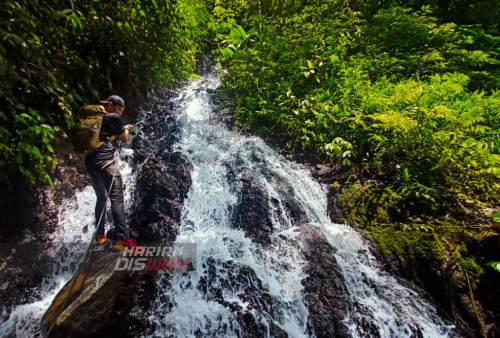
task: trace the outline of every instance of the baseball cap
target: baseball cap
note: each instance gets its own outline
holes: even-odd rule
[[[111,102],[113,105],[123,107],[125,106],[124,101],[120,96],[116,95],[111,95],[108,99],[104,101],[100,101],[101,104],[106,104],[109,102]]]

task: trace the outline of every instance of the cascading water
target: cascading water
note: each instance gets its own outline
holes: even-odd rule
[[[356,231],[346,225],[332,223],[327,215],[326,194],[304,166],[287,160],[256,137],[246,137],[231,131],[218,121],[216,109],[209,98],[208,91],[219,87],[218,77],[210,75],[190,82],[175,100],[177,107],[175,114],[180,130],[174,149],[184,154],[192,166],[192,184],[184,204],[177,243],[197,243],[197,259],[194,271],[161,276],[157,279],[158,291],[154,313],[150,319],[155,332],[144,333],[156,337],[179,336],[249,336],[249,325],[254,328],[253,335],[273,336],[285,333],[292,337],[315,336],[308,326],[309,309],[304,299],[303,279],[307,277],[302,270],[305,263],[300,242],[300,226],[306,224],[320,230],[333,248],[347,289],[350,305],[344,323],[351,337],[367,336],[376,332],[383,337],[407,337],[416,336],[433,337],[456,336],[452,327],[441,320],[433,307],[416,292],[402,285],[393,277],[383,271]],[[61,206],[59,230],[55,233],[53,255],[59,263],[54,269],[54,274],[45,280],[35,302],[6,309],[0,320],[0,336],[33,336],[37,331],[41,317],[57,293],[74,272],[90,238],[90,233],[82,234],[83,225],[92,225],[95,197],[91,187],[87,187],[72,200]],[[272,229],[268,242],[255,241],[239,224],[238,205],[245,201],[240,183],[249,177],[262,194]],[[135,175],[127,161],[120,161],[125,168],[122,172],[126,183],[126,208],[131,209]],[[168,135],[142,135],[148,145],[147,153],[152,154],[161,148],[161,139]],[[127,160],[133,156],[132,150],[124,149],[121,156]],[[370,334],[364,330],[367,326],[371,328]]]
[[[382,337],[439,336],[454,336],[453,327],[445,324],[438,316],[435,309],[415,292],[399,284],[397,280],[381,270],[375,258],[366,247],[358,233],[347,225],[333,224],[327,215],[326,194],[303,166],[286,160],[257,137],[244,137],[229,130],[213,118],[214,110],[208,98],[207,89],[216,89],[220,84],[216,77],[194,81],[186,87],[178,99],[179,105],[177,115],[182,131],[177,147],[193,165],[191,189],[185,202],[180,234],[176,242],[196,242],[198,252],[197,266],[194,273],[173,276],[167,284],[165,277],[159,280],[158,310],[153,320],[158,324],[154,336],[223,335],[244,335],[234,312],[221,305],[221,297],[226,302],[238,304],[237,309],[246,309],[250,306],[243,295],[255,289],[271,297],[272,310],[250,311],[255,321],[268,329],[275,324],[294,338],[309,335],[306,327],[308,312],[303,300],[301,281],[303,276],[301,269],[303,258],[296,244],[297,226],[285,205],[290,198],[300,209],[303,222],[321,229],[332,246],[337,249],[336,257],[342,271],[353,307],[344,321],[351,336],[367,336],[363,329],[368,322]],[[258,181],[268,201],[273,228],[270,245],[262,245],[253,241],[231,221],[238,198],[230,172],[240,175],[250,171],[254,180]],[[228,262],[240,269],[245,266],[255,272],[255,279],[240,283],[223,282],[235,278],[235,272],[227,268]],[[215,274],[208,273],[210,264],[215,266]],[[170,299],[169,305],[161,301],[166,297]]]
[[[304,336],[307,317],[307,310],[301,299],[301,266],[298,252],[287,246],[287,239],[296,235],[287,224],[278,224],[273,245],[266,250],[246,237],[243,231],[233,229],[231,222],[231,209],[238,200],[227,177],[228,166],[240,152],[248,152],[247,158],[253,150],[244,146],[253,141],[231,132],[218,123],[209,123],[210,113],[206,88],[217,88],[219,81],[214,78],[192,82],[179,98],[180,104],[178,116],[182,126],[182,135],[177,147],[189,160],[193,166],[192,176],[193,184],[185,203],[180,235],[176,242],[193,242],[197,244],[198,258],[195,273],[184,275],[175,275],[169,284],[164,284],[164,279],[160,279],[159,286],[163,293],[170,296],[175,305],[171,310],[158,303],[159,311],[154,319],[158,326],[154,336],[205,335],[243,335],[242,328],[238,326],[234,313],[214,300],[210,289],[199,289],[200,279],[208,277],[203,272],[209,259],[214,260],[218,279],[231,280],[235,272],[224,268],[224,263],[230,261],[237,266],[245,266],[254,271],[265,292],[274,298],[274,313],[252,313],[257,321],[268,328],[271,321],[283,327],[294,337]],[[254,281],[250,280],[246,283],[223,289],[223,299],[236,303],[244,309],[250,305],[242,300],[238,297],[250,287],[260,288]]]
[[[43,315],[57,294],[69,279],[73,276],[82,260],[94,229],[94,210],[96,198],[93,188],[89,185],[81,191],[76,193],[75,198],[67,200],[59,207],[59,223],[57,231],[51,235],[51,240],[54,245],[47,254],[55,261],[52,274],[45,278],[38,290],[32,290],[36,294],[34,302],[16,306],[10,309],[3,309],[3,313],[0,317],[0,337],[29,337],[41,335],[40,322]],[[131,149],[123,148],[118,158],[118,162],[125,187],[125,209],[130,211],[135,179],[129,162],[133,154]],[[86,225],[89,229],[85,234],[83,230]]]

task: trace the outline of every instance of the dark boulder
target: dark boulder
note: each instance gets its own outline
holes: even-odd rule
[[[14,178],[12,187],[0,186],[0,302],[8,311],[13,306],[34,301],[40,296],[39,286],[45,278],[51,275],[52,267],[57,262],[46,252],[53,246],[54,234],[59,228],[59,208],[63,201],[74,198],[76,192],[89,184],[85,171],[83,157],[73,153],[72,146],[67,140],[57,137],[54,141],[54,166],[49,169],[53,181],[52,185],[39,184],[32,186],[21,176]]]
[[[136,202],[134,211],[131,217],[131,226],[137,233],[137,239],[143,243],[149,243],[157,241],[166,240],[173,241],[177,235],[181,214],[181,209],[182,203],[186,196],[192,183],[190,174],[192,167],[181,153],[177,152],[172,153],[167,151],[163,151],[156,155],[151,157],[143,166],[137,175],[136,190]]]
[[[84,264],[79,274],[75,275],[63,288],[58,294],[51,305],[42,318],[42,323],[46,329],[55,321],[55,326],[50,335],[56,337],[66,337],[113,336],[134,337],[147,332],[150,326],[148,317],[152,314],[156,291],[154,275],[145,273],[141,271],[115,271],[116,262],[123,253],[112,251],[101,251],[95,253],[88,262]],[[64,305],[63,312],[59,310]],[[68,292],[69,296],[65,303]]]
[[[335,256],[335,249],[330,245],[322,232],[317,228],[308,224],[301,225],[301,240],[303,254],[306,261],[303,271],[307,276],[302,282],[304,289],[304,298],[309,311],[308,326],[311,335],[313,333],[318,337],[344,337],[348,336],[346,327],[342,321],[346,316],[351,306],[349,299],[348,293],[340,268],[337,263]]]
[[[240,174],[237,187],[239,196],[238,201],[233,212],[233,216],[232,223],[235,228],[244,230],[245,234],[249,236],[257,242],[263,244],[269,244],[271,240],[269,236],[273,229],[272,222],[269,213],[269,202],[267,198],[263,193],[263,189],[253,178],[251,172],[245,171]]]
[[[200,280],[197,286],[199,290],[205,293],[208,300],[213,300],[228,308],[234,313],[239,326],[243,332],[237,332],[238,336],[256,337],[267,336],[269,330],[271,337],[288,337],[287,333],[275,323],[271,320],[273,312],[273,299],[265,289],[256,274],[250,267],[231,261],[221,261],[210,258],[203,265],[203,276]],[[224,299],[224,292],[237,294],[238,298],[249,305],[244,309],[238,302]]]
[[[155,104],[145,108],[145,112],[141,116],[141,121],[137,123],[133,131],[134,137],[132,143],[132,147],[134,150],[134,164],[138,164],[142,163],[157,151],[158,149],[172,151],[172,145],[178,140],[178,136],[180,132],[179,127],[179,122],[172,116],[172,104]]]
[[[228,172],[228,179],[235,182],[235,192],[238,196],[238,200],[233,210],[232,221],[234,228],[243,230],[247,236],[251,237],[256,242],[262,244],[270,244],[270,235],[273,231],[273,224],[271,218],[271,208],[276,210],[275,215],[279,223],[286,224],[291,220],[293,225],[298,225],[306,217],[298,204],[293,198],[294,195],[292,186],[283,181],[275,180],[278,183],[274,186],[280,193],[279,200],[266,194],[265,189],[259,181],[255,179],[256,175],[251,171],[246,169],[239,171],[233,167]],[[269,171],[262,173],[270,178],[270,180],[274,180],[273,173]]]

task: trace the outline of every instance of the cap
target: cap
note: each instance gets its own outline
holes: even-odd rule
[[[123,107],[125,106],[124,101],[120,96],[116,95],[111,95],[108,99],[104,101],[100,101],[101,104],[106,104],[109,102],[111,102],[113,105]]]

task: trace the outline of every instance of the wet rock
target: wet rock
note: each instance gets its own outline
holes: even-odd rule
[[[172,115],[173,105],[166,103],[158,103],[145,108],[145,110],[150,110],[150,112],[144,114],[143,118],[135,127],[133,131],[134,137],[132,143],[132,147],[135,151],[133,162],[136,164],[142,163],[159,149],[172,151],[172,145],[178,140],[179,130],[179,123]]]
[[[277,223],[293,226],[298,225],[306,218],[305,213],[297,202],[292,198],[295,194],[291,185],[286,182],[279,179],[275,173],[263,166],[260,173],[257,174],[245,168],[243,160],[237,157],[232,161],[227,163],[228,167],[227,177],[229,181],[234,188],[234,193],[238,196],[238,200],[232,214],[232,223],[235,228],[244,230],[246,235],[250,237],[256,242],[262,244],[270,244],[270,235],[273,231],[273,222],[271,216]],[[273,183],[273,188],[277,190],[279,195],[271,197],[267,195],[265,187],[255,178],[262,175]],[[255,161],[262,161],[261,154],[254,154]]]
[[[334,256],[335,250],[328,242],[320,230],[313,226],[308,224],[301,225],[301,241],[302,250],[306,263],[303,270],[307,276],[302,282],[304,289],[304,298],[309,312],[308,325],[309,333],[314,334],[318,337],[344,337],[348,336],[346,327],[342,321],[348,312],[352,308],[348,296],[348,292],[342,274]]]
[[[82,189],[87,183],[83,156],[73,153],[72,144],[58,136],[53,144],[55,165],[49,170],[53,181],[51,186],[40,184],[33,186],[25,182],[24,178],[20,176],[13,179],[13,184],[11,188],[4,186],[0,186],[0,284],[4,286],[0,291],[0,303],[8,309],[15,304],[27,303],[36,299],[40,291],[38,287],[43,279],[51,273],[51,267],[54,263],[53,258],[45,254],[53,244],[52,234],[57,230],[59,222],[59,207],[64,200],[72,198],[78,190]],[[44,268],[34,268],[31,260],[41,262],[37,265]]]
[[[41,284],[47,273],[51,271],[51,258],[43,254],[43,246],[39,243],[31,242],[25,243],[0,243],[0,304],[7,309],[17,304],[29,303],[35,300],[39,292],[26,292],[26,290],[32,290],[37,291],[37,287]],[[38,254],[36,257],[32,253]]]
[[[335,223],[341,223],[341,217],[339,207],[339,200],[340,196],[339,187],[335,184],[337,183],[332,183],[334,184],[327,185],[327,212],[330,219]]]
[[[148,316],[152,314],[156,287],[153,275],[137,271],[115,271],[116,261],[123,253],[112,251],[102,251],[94,254],[88,262],[84,264],[79,274],[74,276],[62,289],[42,318],[42,323],[46,329],[55,322],[51,337],[63,337],[114,336],[133,337],[147,332],[149,325]],[[64,305],[63,312],[59,310]],[[66,303],[65,300],[69,293]]]
[[[238,189],[239,196],[237,204],[233,212],[233,216],[232,223],[235,228],[244,230],[246,235],[250,236],[260,244],[270,244],[270,234],[273,228],[269,213],[269,204],[268,200],[263,193],[263,189],[253,178],[251,172],[245,171],[239,176]]]
[[[192,183],[190,173],[192,169],[190,165],[182,154],[178,152],[171,153],[167,151],[163,151],[152,157],[145,163],[137,176],[136,189],[136,206],[131,217],[131,226],[137,233],[137,239],[141,242],[149,243],[166,239],[172,241],[174,240],[178,233],[178,227],[180,220],[182,203],[186,196]]]
[[[272,337],[288,337],[287,333],[270,319],[273,313],[273,309],[272,298],[263,286],[256,274],[250,267],[231,261],[221,262],[210,257],[203,265],[203,276],[198,283],[197,288],[206,294],[207,299],[216,301],[228,308],[235,314],[238,324],[242,331],[236,333],[241,336],[254,337],[268,336],[268,327],[265,323],[269,322],[269,332]],[[224,298],[224,294],[231,294],[231,298],[238,297],[240,301],[228,300]],[[246,303],[245,308],[240,304]]]
[[[209,89],[207,91],[211,104],[214,108],[214,112],[211,116],[211,118],[224,124],[228,128],[230,129],[234,127],[234,117],[236,110],[236,106],[234,103],[233,97],[226,91],[220,88],[215,90]]]
[[[66,199],[73,197],[76,191],[83,189],[89,182],[86,175],[83,155],[75,154],[70,143],[58,136],[53,145],[55,152],[53,156],[55,163],[49,171],[53,182],[51,186],[39,183],[35,187],[25,182],[25,178],[20,175],[14,178],[11,187],[0,185],[0,241],[17,242],[25,240],[27,230],[39,241],[43,242],[47,241],[47,235],[55,231],[58,223],[59,204]]]
[[[318,163],[313,165],[309,165],[309,167],[311,174],[319,183],[324,184],[330,184],[339,178],[340,165],[329,165]]]
[[[220,302],[224,301],[222,294],[226,290],[237,293],[242,302],[248,302],[248,310],[255,309],[261,312],[272,313],[272,298],[264,289],[261,282],[258,278],[253,270],[247,266],[231,261],[220,262],[210,257],[203,265],[204,270],[203,275],[198,285],[198,290],[203,291],[211,290],[207,294],[207,298],[216,300]],[[240,293],[237,292],[245,290]]]

